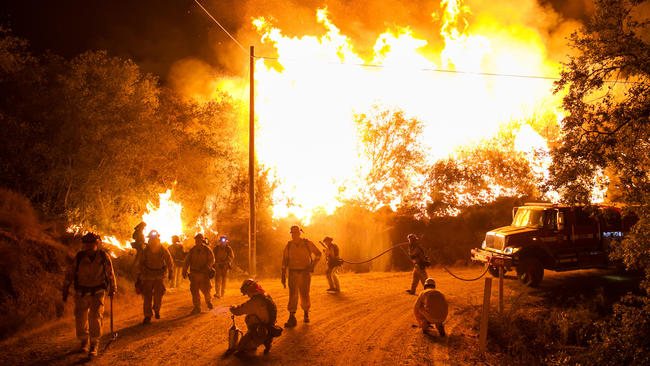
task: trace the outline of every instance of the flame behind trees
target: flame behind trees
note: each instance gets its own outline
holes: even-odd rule
[[[69,60],[53,56],[36,57],[29,54],[26,45],[2,30],[0,46],[0,118],[4,131],[0,138],[0,184],[24,194],[44,213],[90,229],[126,238],[145,211],[145,204],[177,182],[171,200],[183,203],[184,222],[193,223],[206,212],[206,206],[210,197],[225,197],[230,193],[230,174],[243,166],[238,141],[237,113],[227,97],[202,103],[180,97],[170,90],[160,86],[154,76],[142,72],[132,61],[109,56],[104,52],[87,52]]]

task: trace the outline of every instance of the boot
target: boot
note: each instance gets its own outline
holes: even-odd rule
[[[201,309],[197,307],[194,307],[192,311],[191,312],[192,316],[194,314],[198,314],[201,313]]]
[[[83,340],[82,340],[80,344],[80,352],[89,352],[90,349],[89,340],[87,339]]]
[[[445,328],[444,330],[444,325],[441,323],[437,324],[436,323],[436,327],[441,337],[445,337],[446,335]]]
[[[406,291],[408,294],[415,295],[415,291],[410,289],[407,289]]]
[[[207,302],[207,308],[210,310],[214,309],[213,308],[213,306],[211,302]]]
[[[142,324],[145,325],[147,325],[151,323],[151,317],[145,317],[143,320]]]
[[[310,322],[309,315],[308,311],[304,311],[304,321],[305,323],[309,323]]]
[[[297,321],[295,317],[295,312],[291,312],[289,317],[288,321],[284,324],[285,328],[292,328],[296,326],[297,325]]]
[[[155,310],[155,317],[156,319],[160,319],[160,310]]]
[[[98,342],[94,342],[90,344],[90,347],[88,356],[92,358],[92,357],[96,357],[98,354],[98,349],[99,347]]]
[[[272,338],[271,339],[267,339],[264,343],[264,347],[265,347],[263,352],[264,354],[268,354],[269,353],[271,348]]]

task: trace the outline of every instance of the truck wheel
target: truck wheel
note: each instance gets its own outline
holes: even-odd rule
[[[532,258],[523,259],[517,268],[517,274],[521,282],[527,286],[532,287],[536,286],[543,280],[544,269],[542,264],[539,260]]]
[[[494,277],[498,278],[499,276],[499,272],[498,267],[493,266],[489,266],[488,268],[488,272]],[[504,267],[503,274],[504,272],[504,277],[507,272],[505,268]]]

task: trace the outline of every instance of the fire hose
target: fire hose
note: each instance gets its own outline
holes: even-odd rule
[[[395,245],[389,248],[376,256],[364,261],[357,262],[353,262],[341,259],[342,262],[349,264],[364,264],[372,261],[378,258],[395,249],[399,248],[403,246],[408,245],[408,242],[404,242]],[[478,280],[484,276],[488,271],[489,267],[489,263],[486,263],[484,271],[477,277],[469,279],[460,277],[451,272],[447,267],[443,266],[441,267],[453,277],[460,280],[469,282]]]

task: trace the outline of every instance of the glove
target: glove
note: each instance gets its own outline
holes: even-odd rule
[[[114,297],[114,296],[116,292],[116,290],[114,289],[110,289],[108,293],[109,298],[110,297]]]
[[[169,281],[173,280],[173,275],[171,272],[168,276],[168,280],[171,280]]]
[[[187,279],[187,272],[183,272],[182,275],[183,278],[186,279]]]
[[[283,269],[281,277],[281,282],[284,288],[286,289],[286,273]]]
[[[229,310],[232,314],[234,308],[236,307],[233,305],[231,305],[229,309]]]
[[[66,288],[62,290],[62,298],[63,302],[66,302],[69,294],[69,290]]]

